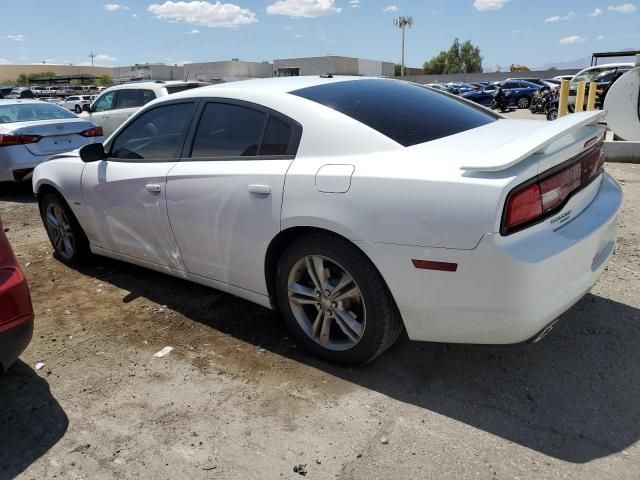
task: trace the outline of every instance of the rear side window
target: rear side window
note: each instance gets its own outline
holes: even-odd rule
[[[452,135],[490,123],[498,119],[496,115],[440,92],[417,85],[395,80],[365,79],[331,83],[302,89],[291,92],[291,94],[322,104],[348,116],[370,127],[406,147]]]
[[[165,87],[167,91],[167,94],[172,94],[191,89],[195,88],[199,88],[205,84],[191,83],[189,84],[184,84],[170,85]]]
[[[163,106],[151,109],[135,119],[118,135],[113,143],[110,156],[113,158],[143,161],[169,160],[176,159],[179,155],[195,109],[194,103],[183,103]]]
[[[208,103],[204,110],[196,133],[191,156],[196,157],[227,157],[254,156],[258,154],[258,149],[267,117],[266,113],[243,106],[223,103]]]
[[[282,121],[270,115],[260,151],[260,155],[286,155],[291,138],[292,132],[291,126]]]

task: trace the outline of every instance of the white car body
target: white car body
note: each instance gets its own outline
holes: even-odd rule
[[[136,82],[113,86],[101,91],[91,104],[89,113],[82,113],[82,117],[88,116],[90,120],[103,128],[104,135],[108,136],[113,132],[132,115],[147,103],[156,98],[162,97],[171,93],[172,89],[191,88],[207,84],[200,82],[172,81],[149,81],[147,82]],[[127,100],[124,95],[128,95]]]
[[[106,141],[105,150],[139,117],[154,108],[178,100],[249,102],[276,111],[301,125],[298,152],[289,158],[261,158],[194,161],[187,157],[163,163],[106,159],[84,164],[77,154],[62,155],[37,167],[32,185],[37,194],[54,189],[64,197],[88,237],[92,252],[154,269],[228,292],[270,308],[274,307],[270,268],[273,245],[306,230],[330,232],[356,245],[378,269],[396,303],[410,339],[428,341],[503,344],[520,342],[534,337],[590,290],[603,271],[616,243],[616,217],[621,201],[621,189],[604,171],[569,198],[561,210],[529,227],[510,234],[500,233],[506,198],[517,187],[583,153],[602,137],[604,129],[597,124],[602,112],[574,114],[552,122],[500,118],[485,125],[448,136],[406,147],[346,114],[288,92],[338,82],[398,82],[383,79],[294,77],[223,84],[184,92],[154,101],[123,125]],[[417,267],[413,261],[455,264],[455,272]]]
[[[32,169],[52,155],[76,149],[88,143],[99,142],[103,140],[102,136],[85,137],[81,134],[96,126],[90,122],[78,118],[73,114],[64,110],[59,106],[38,100],[0,100],[0,182],[29,179]],[[40,120],[27,117],[16,119],[3,115],[3,109],[10,108],[14,105],[32,105],[61,110],[64,118],[44,120]],[[5,139],[25,136],[30,139],[29,143],[22,142],[14,145],[7,145]]]

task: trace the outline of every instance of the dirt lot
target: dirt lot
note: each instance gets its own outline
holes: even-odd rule
[[[300,478],[293,466],[306,463],[307,479],[431,478],[555,478],[638,479],[640,472],[640,166],[608,164],[607,168],[623,185],[625,200],[619,220],[619,247],[604,277],[541,343],[506,347],[433,345],[402,340],[390,351],[367,368],[343,369],[318,361],[296,348],[276,314],[219,292],[100,257],[75,270],[53,259],[30,192],[0,184],[0,212],[10,239],[29,278],[37,319],[34,339],[20,361],[0,381],[0,478],[162,478],[243,479]],[[164,358],[153,358],[153,354],[168,344],[176,349]],[[33,369],[38,360],[47,364],[40,370]]]

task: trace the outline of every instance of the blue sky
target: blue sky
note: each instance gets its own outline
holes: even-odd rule
[[[587,57],[594,51],[640,48],[640,6],[623,0],[259,0],[194,1],[134,0],[20,0],[0,0],[3,16],[0,26],[0,63],[87,63],[90,50],[98,55],[96,64],[112,66],[149,62],[179,63],[237,58],[258,61],[282,58],[331,54],[395,61],[400,58],[400,31],[391,23],[396,15],[412,15],[414,26],[407,31],[407,66],[417,66],[451,44],[454,37],[469,39],[481,48],[485,68],[514,63],[535,66]],[[10,17],[6,13],[18,7],[20,14]]]

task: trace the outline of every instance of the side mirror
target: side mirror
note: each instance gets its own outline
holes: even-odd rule
[[[104,147],[102,143],[91,143],[93,144],[88,144],[81,147],[79,152],[81,160],[86,163],[98,161],[107,158],[106,152],[104,151]]]
[[[89,113],[91,112],[91,108],[89,104],[85,104],[82,106],[82,110],[85,112]]]

